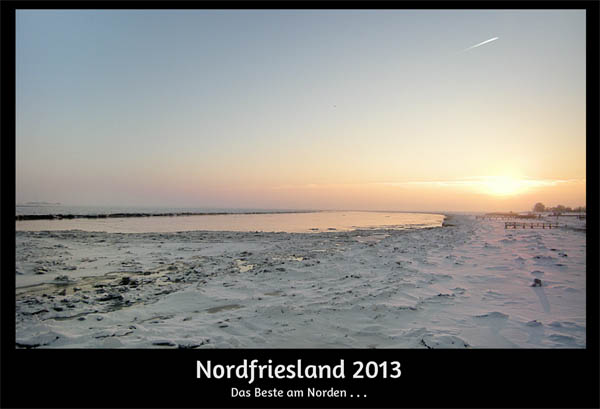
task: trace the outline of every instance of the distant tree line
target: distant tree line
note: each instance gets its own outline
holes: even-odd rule
[[[580,206],[575,208],[567,207],[562,205],[558,205],[554,207],[547,207],[542,203],[539,202],[534,205],[533,210],[535,212],[542,212],[565,213],[573,212],[586,213],[586,206]]]

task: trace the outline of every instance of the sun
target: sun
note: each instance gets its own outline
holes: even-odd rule
[[[524,192],[527,188],[527,183],[520,179],[508,176],[492,176],[484,178],[481,182],[481,188],[484,193],[495,196],[513,196]]]

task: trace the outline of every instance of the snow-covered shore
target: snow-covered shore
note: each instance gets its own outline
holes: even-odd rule
[[[586,231],[575,228],[505,230],[503,221],[475,220],[475,216],[449,215],[445,227],[408,230],[365,230],[312,233],[270,233],[195,231],[175,233],[106,233],[75,231],[30,232],[18,231],[16,237],[16,338],[18,347],[69,348],[230,348],[331,347],[374,348],[581,348],[586,346]],[[542,287],[531,287],[535,278],[541,279]]]

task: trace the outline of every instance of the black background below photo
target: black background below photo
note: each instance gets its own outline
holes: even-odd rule
[[[2,371],[2,407],[315,407],[597,407],[598,399],[597,361],[592,360],[595,351],[585,350],[316,350],[274,350],[17,350],[3,356]],[[344,359],[345,379],[255,379],[250,385],[248,378],[197,379],[197,361],[214,365],[240,365],[255,359],[262,365],[296,365],[299,358],[303,367],[310,365],[338,365]],[[352,379],[358,367],[354,361],[382,363],[400,361],[401,376],[396,379],[378,377],[374,379]],[[308,397],[308,388],[345,391],[345,397]],[[255,388],[265,391],[276,389],[284,391],[284,397],[257,398]],[[249,392],[250,397],[232,397],[233,388]],[[286,396],[288,391],[303,390],[304,398]]]

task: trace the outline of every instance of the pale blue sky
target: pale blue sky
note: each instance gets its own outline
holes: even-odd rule
[[[17,11],[16,75],[17,113],[16,157],[17,171],[17,201],[57,201],[68,204],[137,204],[238,207],[294,207],[294,195],[302,194],[302,186],[393,183],[463,179],[515,172],[521,177],[544,180],[585,179],[585,12],[573,10],[539,11],[286,10],[226,10],[70,11]],[[365,201],[358,188],[355,196],[348,194],[331,203],[316,195],[307,207],[356,207]],[[401,198],[389,203],[381,197],[381,207],[403,207]],[[463,49],[493,37],[500,39],[468,51]]]

